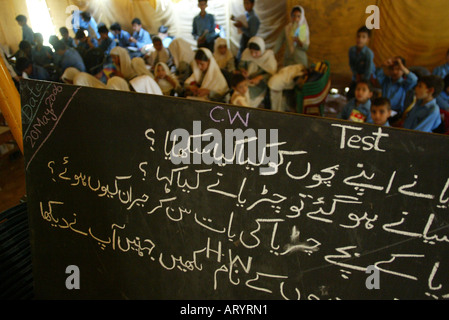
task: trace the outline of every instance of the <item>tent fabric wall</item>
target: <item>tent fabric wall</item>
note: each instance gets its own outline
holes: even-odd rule
[[[377,5],[380,10],[380,29],[374,30],[370,46],[374,52],[376,65],[380,65],[383,61],[392,56],[401,55],[406,59],[408,65],[423,66],[430,70],[444,62],[446,52],[449,48],[449,21],[446,16],[449,11],[449,1],[445,0],[422,1],[417,0],[257,0],[255,9],[261,21],[259,35],[266,40],[267,48],[272,48],[283,27],[288,23],[290,10],[295,5],[303,5],[310,28],[311,42],[308,53],[310,62],[328,60],[331,64],[333,82],[349,82],[350,72],[348,61],[348,50],[355,42],[356,30],[364,24],[369,15],[365,11],[368,5]],[[46,0],[57,35],[59,27],[64,26],[70,17],[69,6],[76,6],[83,10],[89,10],[98,22],[104,22],[107,26],[118,20],[125,30],[131,31],[130,21],[135,17],[141,18],[144,26],[150,33],[156,34],[159,26],[163,24],[168,26],[171,34],[184,38],[195,45],[191,32],[192,19],[199,11],[196,0],[53,0]],[[15,20],[17,14],[28,14],[25,0],[0,0],[0,43],[8,45],[13,51],[17,50],[21,37],[21,31]],[[230,16],[244,14],[243,0],[209,0],[208,11],[215,15],[218,24],[224,27],[232,50],[237,51],[240,35],[229,20]]]

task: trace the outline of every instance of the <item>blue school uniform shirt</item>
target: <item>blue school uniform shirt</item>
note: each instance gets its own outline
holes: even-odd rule
[[[115,47],[117,46],[116,42],[110,38],[108,37],[107,39],[101,40],[98,47],[103,50],[104,54],[108,56],[110,55],[110,51]]]
[[[44,80],[48,81],[50,80],[50,76],[46,69],[34,63],[33,62],[32,72],[29,76],[30,79],[40,80]]]
[[[27,25],[25,24],[26,25],[22,26],[22,40],[24,40],[28,41],[31,45],[32,46],[34,46],[34,33],[32,29]]]
[[[152,44],[151,36],[150,36],[149,32],[142,28],[141,29],[139,32],[134,32],[132,36],[138,41],[135,43],[131,43],[130,46],[133,47],[137,47],[138,49],[142,49],[145,45]]]
[[[411,71],[405,78],[401,78],[394,83],[390,77],[386,76],[382,68],[378,68],[376,71],[376,77],[381,85],[382,91],[382,95],[390,100],[392,109],[400,114],[402,114],[404,110],[404,103],[406,96],[407,92],[416,86],[418,79],[416,75]]]
[[[356,77],[359,73],[361,75],[363,80],[369,80],[374,73],[375,72],[374,55],[373,51],[367,46],[363,47],[359,53],[356,48],[358,47],[354,46],[349,49],[349,63],[351,70],[353,74],[353,81],[356,81]]]
[[[50,64],[53,60],[53,52],[51,48],[47,46],[42,46],[41,50],[37,50],[37,46],[32,48],[32,52],[33,62],[37,63],[38,65],[43,66]]]
[[[214,42],[215,38],[215,19],[213,15],[208,13],[207,12],[203,18],[200,14],[199,14],[193,18],[192,35],[193,35],[195,40],[196,40],[201,36],[202,36],[205,31],[205,30],[209,30],[206,36],[206,43],[210,43]]]
[[[416,130],[426,132],[431,132],[435,129],[438,128],[441,123],[440,109],[436,102],[436,98],[426,104],[422,104],[422,100],[418,100],[415,106],[411,110],[408,114],[406,119],[405,119],[403,127],[407,129]]]
[[[449,64],[446,63],[446,64],[436,67],[433,71],[432,74],[440,77],[444,79],[447,74],[448,76],[449,72]]]
[[[371,100],[368,100],[367,102],[357,105],[356,99],[352,98],[345,106],[342,111],[340,117],[345,120],[349,120],[357,122],[368,122],[372,121],[371,118],[371,114],[370,110],[371,106]]]
[[[67,48],[64,54],[61,59],[60,64],[63,71],[69,67],[73,67],[77,69],[82,72],[86,71],[85,65],[81,56],[76,49],[72,48]]]
[[[109,34],[110,38],[114,40],[118,46],[126,48],[126,47],[130,46],[129,38],[131,37],[130,33],[124,30],[122,30],[121,29],[120,34],[116,35],[115,34],[110,32]]]
[[[444,91],[440,93],[440,94],[436,99],[437,103],[441,110],[442,109],[448,111],[449,111],[449,94]]]

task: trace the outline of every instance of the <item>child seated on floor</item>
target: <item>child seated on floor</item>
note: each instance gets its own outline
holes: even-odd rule
[[[155,67],[154,77],[156,81],[161,89],[164,95],[174,95],[180,91],[180,85],[175,75],[171,72],[169,68],[166,64],[162,62],[158,62]]]
[[[371,110],[370,112],[371,104],[371,100],[373,93],[372,86],[368,80],[361,80],[357,82],[355,89],[355,97],[349,100],[343,109],[340,117],[345,120],[348,120],[356,122],[371,122]]]
[[[381,126],[385,126],[389,127],[390,125],[388,119],[390,118],[391,114],[391,104],[388,98],[383,97],[379,97],[379,98],[374,99],[371,104],[370,112],[371,116],[371,120],[370,123]]]
[[[233,93],[230,100],[230,104],[241,106],[249,107],[249,100],[248,81],[243,75],[239,73],[234,73],[231,79],[231,86],[233,90]]]
[[[426,132],[432,132],[440,126],[441,122],[440,109],[436,102],[436,98],[442,91],[444,86],[443,81],[440,77],[434,75],[422,77],[419,81],[418,84],[415,88],[415,93],[417,101],[415,105],[408,114],[404,122],[403,127],[407,129],[416,130]]]
[[[392,113],[393,117],[400,118],[405,109],[404,102],[407,92],[412,89],[417,84],[418,80],[417,76],[406,68],[405,63],[405,59],[401,57],[396,57],[385,60],[381,67],[376,69],[376,77],[380,84],[382,89],[382,96],[389,98],[392,108],[395,114]],[[388,75],[385,74],[383,68],[388,68]]]
[[[212,52],[206,48],[199,48],[195,54],[194,60],[192,63],[192,70],[193,72],[191,76],[185,80],[184,85],[186,91],[185,96],[191,99],[197,99],[224,102],[224,101],[229,90],[227,82],[213,56]]]

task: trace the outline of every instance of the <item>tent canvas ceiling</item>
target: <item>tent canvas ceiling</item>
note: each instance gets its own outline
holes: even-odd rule
[[[348,50],[355,42],[356,30],[363,25],[370,15],[365,12],[368,5],[377,5],[380,11],[380,29],[374,30],[370,46],[374,52],[376,66],[391,56],[401,55],[406,59],[408,65],[423,66],[431,70],[436,66],[444,63],[446,53],[449,48],[449,20],[447,16],[449,9],[449,1],[445,0],[422,1],[418,0],[256,0],[255,9],[261,20],[259,34],[265,39],[268,49],[272,47],[281,30],[289,20],[289,11],[295,5],[303,5],[310,29],[311,43],[308,54],[309,61],[330,60],[333,80],[350,81],[350,72],[348,61]],[[185,38],[194,44],[191,34],[192,19],[199,11],[196,0],[44,0],[48,8],[56,33],[60,26],[64,26],[70,15],[70,8],[76,6],[83,10],[89,10],[97,21],[109,25],[117,20],[124,29],[130,31],[130,21],[135,17],[141,18],[144,27],[154,35],[161,24],[167,25],[172,35]],[[21,30],[14,18],[20,13],[29,16],[26,0],[0,0],[0,44],[9,46],[12,51],[17,50],[21,37]],[[209,0],[208,11],[215,15],[217,21],[225,30],[232,48],[236,50],[240,36],[229,20],[230,16],[244,13],[243,0]],[[38,27],[33,26],[35,32],[39,32]]]

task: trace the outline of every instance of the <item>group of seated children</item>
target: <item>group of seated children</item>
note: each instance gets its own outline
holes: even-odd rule
[[[55,81],[45,67],[53,63],[59,67],[59,79],[76,84],[85,83],[107,88],[215,101],[256,108],[263,107],[278,111],[296,111],[285,100],[285,92],[299,86],[306,81],[311,81],[306,52],[310,44],[308,24],[302,6],[295,6],[290,13],[291,20],[278,39],[273,50],[267,48],[264,40],[259,36],[252,36],[236,58],[224,38],[214,38],[214,46],[199,46],[195,52],[189,42],[182,39],[168,37],[167,28],[162,26],[158,35],[153,37],[143,28],[140,20],[136,18],[132,21],[133,35],[125,32],[117,22],[108,28],[103,24],[98,26],[92,17],[84,11],[80,13],[82,23],[73,40],[65,27],[60,29],[62,39],[54,39],[53,49],[44,46],[41,34],[35,34],[32,46],[26,39],[21,42],[17,58],[16,68],[19,74],[25,72],[30,78]],[[346,120],[431,132],[446,133],[448,129],[445,124],[449,119],[449,50],[447,54],[447,63],[434,69],[433,74],[420,73],[407,67],[404,59],[398,56],[388,59],[376,68],[374,61],[374,53],[369,47],[371,31],[363,26],[357,31],[356,44],[349,49],[349,66],[352,72],[352,82],[347,96],[348,100],[339,117]],[[285,44],[282,68],[278,68],[275,54]],[[19,18],[25,37],[29,38],[29,27]],[[244,1],[246,10],[253,13],[254,1]],[[64,73],[69,67],[71,76],[74,67],[81,74],[73,78]]]
[[[353,75],[352,82],[348,96],[348,101],[339,116],[343,119],[358,122],[365,122],[383,126],[391,126],[427,132],[446,133],[448,129],[444,122],[449,104],[449,78],[447,74],[449,70],[449,50],[446,64],[436,68],[432,74],[423,68],[414,72],[407,68],[405,59],[399,56],[388,59],[380,66],[376,68],[373,61],[374,55],[368,46],[371,33],[365,26],[357,31],[357,44],[349,49],[349,62]],[[372,88],[379,88],[377,92]]]

